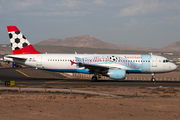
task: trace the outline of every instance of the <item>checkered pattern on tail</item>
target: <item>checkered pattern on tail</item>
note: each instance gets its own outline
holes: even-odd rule
[[[19,31],[15,31],[11,32],[8,32],[11,44],[12,50],[17,50],[25,47],[29,45],[30,45],[29,41],[27,40],[23,34]]]

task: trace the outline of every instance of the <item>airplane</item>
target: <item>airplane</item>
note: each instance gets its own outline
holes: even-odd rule
[[[156,81],[154,74],[159,73],[164,73],[173,71],[177,69],[177,66],[166,58],[162,56],[155,55],[149,54],[76,54],[78,53],[72,54],[49,54],[45,53],[43,54],[37,51],[29,42],[16,26],[7,26],[7,28],[10,40],[13,53],[13,55],[8,55],[4,56],[4,60],[13,62],[28,66],[35,67],[33,68],[51,71],[62,72],[80,73],[93,74],[92,80],[93,82],[98,80],[101,76],[107,76],[112,79],[118,80],[122,80],[126,78],[126,74],[136,73],[145,74],[151,74],[152,76],[151,81]]]

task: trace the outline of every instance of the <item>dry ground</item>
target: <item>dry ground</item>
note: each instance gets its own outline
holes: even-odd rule
[[[154,119],[157,120],[170,120],[168,119],[176,120],[180,119],[180,88],[168,87],[128,87],[106,86],[101,87],[89,86],[53,86],[56,88],[66,88],[82,90],[87,91],[93,91],[103,93],[111,94],[124,97],[122,99],[114,98],[110,97],[96,96],[88,94],[76,94],[62,93],[32,92],[28,92],[6,91],[0,90],[0,120],[58,120],[56,119],[65,120],[97,120],[101,119],[106,120],[139,120],[143,119],[150,120]],[[174,72],[170,73],[156,75],[157,77],[160,75],[164,77],[180,77],[179,70]],[[135,75],[131,75],[137,77],[136,73]],[[33,87],[38,87],[36,86],[30,86]],[[43,87],[48,87],[47,85]]]
[[[91,94],[79,94],[57,93],[35,92],[28,92],[6,91],[0,91],[0,119],[3,120],[55,120],[59,119],[64,120],[97,120],[101,119],[106,120],[120,120],[118,119],[127,120],[137,120],[144,119],[149,120],[153,119],[164,120],[174,119],[172,120],[180,119],[180,88],[166,87],[168,88],[162,87],[119,87],[109,86],[105,87],[83,86],[75,86],[71,87],[66,85],[66,88],[76,89],[80,90],[89,91],[94,91],[104,93],[113,94],[119,96],[124,96],[121,99],[108,97],[89,95]],[[63,88],[63,86],[56,86],[56,88]]]

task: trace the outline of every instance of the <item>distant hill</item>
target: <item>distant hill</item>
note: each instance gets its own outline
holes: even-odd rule
[[[59,39],[51,38],[52,39],[48,39],[40,42],[35,45],[59,45],[59,44],[62,40],[63,39]]]
[[[146,48],[139,47],[128,45],[117,45],[110,43],[102,41],[92,36],[89,35],[85,35],[83,36],[70,37],[63,39],[57,39],[53,38],[42,41],[36,44],[37,45],[48,45],[61,46],[74,47],[78,47],[95,48],[108,49],[112,49],[129,50],[149,50]]]
[[[149,51],[156,52],[154,51],[167,52],[180,52],[180,41],[176,42],[159,49],[153,48],[148,48],[140,47],[129,45],[119,45],[106,42],[100,40],[92,36],[88,35],[83,35],[85,36],[68,37],[64,39],[57,39],[53,38],[42,41],[36,44],[37,45],[46,45],[59,46],[76,47],[92,48],[105,49],[112,49],[127,50],[144,51]]]
[[[87,35],[83,35],[85,36],[68,37],[64,39],[56,39],[54,38],[45,40],[38,43],[35,45],[52,45],[61,46],[76,47],[81,47],[96,48],[101,48],[114,49],[118,49],[120,48],[116,45],[110,43],[104,42],[98,39],[93,37],[94,36]]]
[[[121,50],[129,50],[142,51],[158,51],[158,49],[154,48],[146,48],[140,47],[129,45],[118,45]]]
[[[175,42],[171,44],[166,46],[159,49],[159,51],[163,51],[174,52],[180,52],[180,41],[176,41],[178,42]]]

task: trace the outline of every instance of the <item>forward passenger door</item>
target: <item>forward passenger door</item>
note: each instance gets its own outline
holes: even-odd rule
[[[152,59],[151,63],[152,67],[157,67],[157,57],[156,56],[152,56]]]

